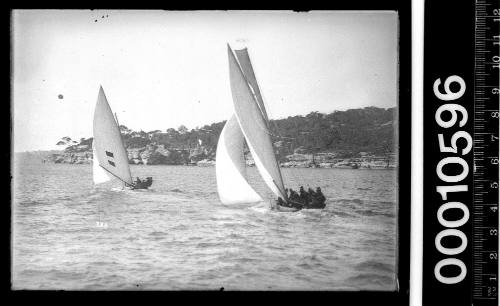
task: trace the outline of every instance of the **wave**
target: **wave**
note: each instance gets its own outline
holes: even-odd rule
[[[52,203],[48,201],[38,201],[34,200],[36,201],[24,201],[18,202],[18,205],[21,206],[27,207],[38,206],[49,205]]]
[[[359,271],[367,271],[374,272],[379,271],[390,272],[394,272],[394,270],[393,265],[388,264],[371,260],[369,260],[355,265],[355,269]]]
[[[167,233],[159,231],[154,231],[148,234],[150,236],[163,236],[167,235]]]
[[[366,274],[361,274],[347,278],[345,282],[351,283],[355,283],[359,289],[369,288],[372,290],[374,289],[374,285],[380,287],[387,288],[388,285],[394,285],[394,278],[389,276],[372,273],[364,273]]]
[[[359,209],[354,211],[356,212],[356,213],[363,216],[381,216],[390,217],[394,217],[394,213],[388,212],[384,212],[376,211],[369,209]]]

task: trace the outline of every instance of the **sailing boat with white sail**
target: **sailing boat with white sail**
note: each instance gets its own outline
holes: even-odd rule
[[[130,168],[127,153],[121,137],[119,126],[114,117],[101,85],[99,92],[94,114],[93,125],[93,176],[94,184],[98,184],[103,183],[115,178],[121,181],[125,187],[132,189],[145,189],[151,185],[133,183]],[[152,179],[147,181],[152,182]]]
[[[278,162],[275,155],[269,129],[269,122],[262,98],[248,54],[247,49],[235,50],[236,57],[228,44],[229,69],[230,83],[235,113],[228,121],[220,136],[217,151],[216,169],[218,189],[220,198],[223,203],[244,202],[254,202],[262,200],[249,185],[243,174],[244,169],[243,146],[243,136],[246,141],[259,172],[262,178],[271,191],[286,204],[291,203],[287,196]],[[272,202],[272,208],[282,211],[296,211],[300,208],[277,205]]]

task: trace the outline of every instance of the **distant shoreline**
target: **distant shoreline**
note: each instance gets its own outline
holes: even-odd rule
[[[397,168],[394,160],[389,160],[382,156],[369,156],[361,158],[333,158],[325,153],[320,157],[316,157],[317,161],[313,161],[311,154],[295,154],[287,156],[289,160],[284,162],[280,162],[280,168],[286,168],[339,169],[344,169],[393,170]],[[59,152],[48,155],[42,151],[30,152],[16,153],[16,159],[21,162],[59,164],[86,165],[91,165],[92,161],[92,154],[88,152],[83,152],[78,154],[72,153]],[[183,163],[148,163],[147,159],[142,162],[135,162],[132,158],[129,163],[131,165],[154,166],[158,165],[175,166],[200,167],[214,167],[217,162],[214,160],[205,159],[197,162]],[[247,167],[255,167],[254,159],[248,158],[246,162]],[[331,160],[324,161],[325,158]]]

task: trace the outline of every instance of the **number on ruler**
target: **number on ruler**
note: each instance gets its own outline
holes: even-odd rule
[[[499,112],[498,111],[494,111],[492,112],[491,113],[491,117],[495,118],[499,118]]]
[[[489,254],[489,258],[493,260],[499,259],[498,258],[498,254],[495,252],[493,252]]]
[[[492,212],[493,210],[493,213],[496,213],[498,209],[498,207],[496,206],[491,206],[490,208]]]
[[[490,232],[490,236],[497,236],[498,232],[498,230],[496,229],[491,229]]]
[[[490,184],[490,188],[494,189],[498,189],[498,183],[497,182],[493,182],[491,183]]]

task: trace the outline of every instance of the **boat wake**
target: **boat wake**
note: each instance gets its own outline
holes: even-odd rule
[[[134,193],[140,192],[138,193],[148,193],[155,192],[155,189],[151,188],[147,189],[132,189],[121,187],[112,187],[110,190],[114,192]]]
[[[272,210],[271,209],[269,203],[263,202],[258,202],[257,204],[249,207],[248,209],[249,209],[256,212],[261,213],[267,213]]]
[[[114,192],[124,192],[131,191],[122,187],[112,187],[110,190]]]

